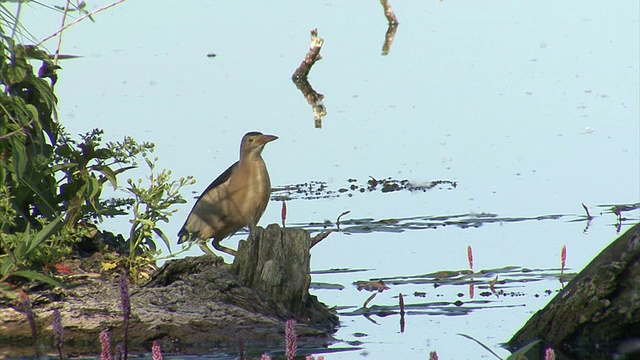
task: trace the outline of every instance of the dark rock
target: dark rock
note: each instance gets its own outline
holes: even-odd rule
[[[635,347],[626,346],[640,339],[640,224],[636,224],[605,249],[561,291],[556,296],[545,308],[536,313],[516,335],[508,343],[511,348],[516,349],[536,340],[542,340],[541,346],[534,350],[540,356],[543,347],[553,347],[559,360],[565,358],[574,359],[610,359],[613,353],[623,353],[627,349]],[[634,356],[640,355],[637,351]]]

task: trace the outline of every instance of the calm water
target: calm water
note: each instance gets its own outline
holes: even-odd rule
[[[312,270],[347,268],[367,271],[313,275],[313,282],[343,285],[343,290],[318,289],[313,292],[328,305],[339,306],[343,326],[335,336],[346,341],[360,341],[361,350],[327,355],[327,359],[356,359],[425,358],[435,349],[442,359],[491,358],[491,354],[456,333],[472,335],[505,358],[509,353],[499,347],[536,311],[545,305],[561,286],[557,278],[561,245],[567,245],[567,271],[577,272],[616,237],[616,217],[598,205],[640,203],[639,4],[636,0],[611,2],[499,1],[433,1],[392,1],[400,25],[388,56],[381,56],[387,25],[379,2],[358,2],[128,1],[66,31],[61,52],[84,57],[63,62],[58,86],[60,120],[74,135],[98,127],[106,130],[106,140],[119,140],[126,135],[156,143],[161,167],[171,168],[176,176],[193,175],[199,182],[184,194],[201,191],[237,157],[240,137],[247,131],[258,130],[280,136],[264,150],[274,186],[322,180],[332,191],[348,186],[350,177],[363,185],[370,177],[407,179],[417,184],[435,180],[457,181],[457,188],[440,187],[424,192],[365,193],[312,200],[295,199],[288,202],[288,223],[300,225],[334,219],[344,211],[351,210],[342,220],[492,214],[505,218],[565,215],[557,220],[500,221],[466,229],[455,225],[418,230],[334,233],[312,250]],[[478,278],[473,300],[466,284],[434,287],[433,283],[394,283],[398,278],[468,268],[467,245],[473,249],[475,271],[491,269],[508,283],[495,285],[510,296],[481,296],[492,276]],[[314,27],[325,41],[322,57],[308,77],[315,90],[323,94],[327,113],[321,129],[314,127],[313,111],[289,78],[309,48],[309,31]],[[364,317],[352,314],[371,294],[357,291],[354,281],[386,278],[390,289],[380,294],[368,305],[395,306],[402,292],[408,308],[405,333],[400,332],[398,315]],[[60,21],[58,14],[35,5],[23,5],[22,18],[36,39],[55,31]],[[423,303],[459,301],[467,315],[444,315]],[[190,201],[163,230],[175,235],[192,205]],[[260,224],[280,222],[280,203],[272,201]],[[523,271],[506,272],[507,265],[537,270],[527,282],[516,281]],[[583,201],[596,217],[586,232],[583,220]],[[104,224],[115,231],[127,232],[126,219]],[[107,3],[98,1],[89,3],[90,11]],[[638,210],[623,215],[637,221]],[[225,243],[231,246],[242,236],[236,236]],[[45,44],[55,50],[55,40]]]

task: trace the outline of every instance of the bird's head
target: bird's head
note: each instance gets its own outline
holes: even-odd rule
[[[258,132],[249,132],[243,136],[241,143],[240,154],[246,154],[253,153],[257,155],[260,155],[266,143],[276,140],[278,137],[273,135],[269,135]]]

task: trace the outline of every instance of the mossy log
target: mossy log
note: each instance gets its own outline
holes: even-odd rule
[[[636,224],[605,249],[586,267],[543,309],[537,312],[509,342],[509,346],[516,349],[536,340],[542,340],[541,346],[534,350],[540,355],[543,347],[552,347],[555,351],[558,359],[610,359],[613,353],[628,353],[640,350],[640,281],[640,224]],[[637,351],[634,356],[640,355]]]

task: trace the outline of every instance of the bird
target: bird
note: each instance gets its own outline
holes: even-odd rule
[[[207,245],[208,240],[212,238],[212,245],[217,250],[235,256],[237,251],[219,244],[222,240],[247,226],[251,234],[264,212],[271,194],[271,187],[270,180],[266,165],[261,155],[266,144],[277,139],[277,136],[264,134],[260,132],[253,131],[245,134],[241,140],[239,160],[232,165],[212,182],[197,199],[182,228],[178,233],[178,245],[186,241],[196,242],[205,253],[215,255]]]

